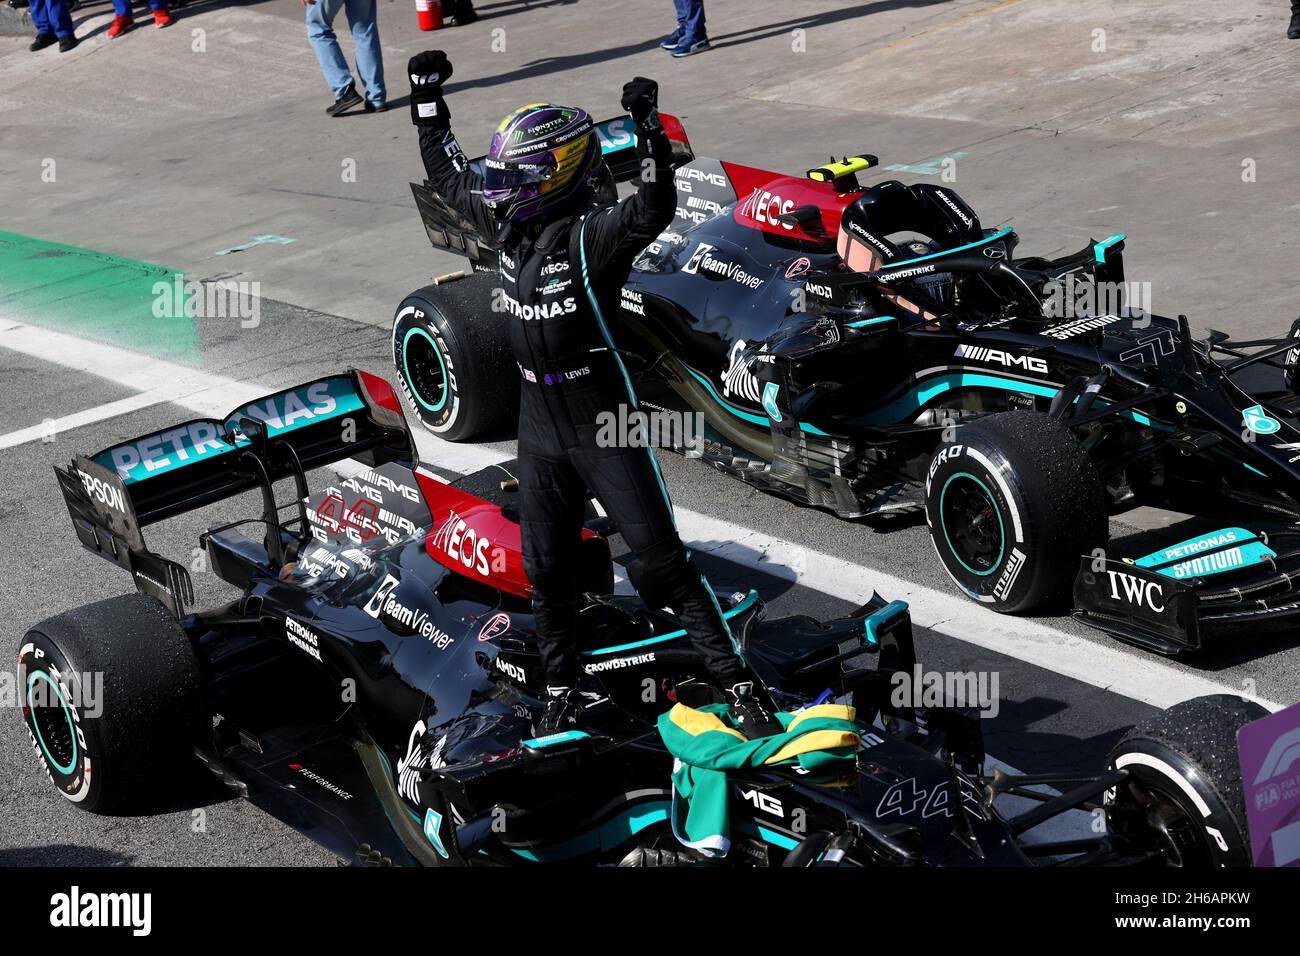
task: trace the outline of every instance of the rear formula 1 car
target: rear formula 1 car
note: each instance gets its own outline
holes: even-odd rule
[[[134,815],[176,804],[192,775],[212,779],[347,859],[364,864],[486,865],[562,861],[634,865],[692,865],[704,861],[673,834],[672,758],[655,724],[669,707],[710,705],[718,696],[674,619],[632,597],[614,596],[609,545],[595,529],[585,531],[580,631],[584,705],[580,730],[539,739],[532,732],[543,688],[507,473],[495,467],[447,485],[417,463],[396,394],[384,380],[355,370],[263,397],[218,420],[195,420],[81,457],[55,471],[82,545],[129,572],[139,592],[87,604],[32,626],[18,650],[24,715],[35,754],[59,794],[91,812]],[[729,779],[731,850],[724,862],[735,865],[1015,865],[1077,862],[1197,866],[1251,862],[1233,734],[1263,710],[1238,698],[1201,698],[1179,705],[1119,743],[1100,772],[1075,776],[986,774],[979,718],[967,709],[914,706],[896,692],[917,666],[906,604],[875,597],[844,620],[766,619],[757,593],[718,596],[749,660],[783,710],[796,714],[831,700],[853,708],[855,746],[834,788],[777,762]],[[238,595],[229,603],[197,611],[188,569],[149,550],[144,528],[243,492],[261,498],[259,515],[208,529],[200,538],[210,569]],[[1041,825],[1074,813],[1084,821],[1076,838],[1043,840]],[[313,494],[306,472],[328,465],[344,473]]]
[[[941,565],[966,595],[1000,612],[1025,611],[1073,595],[1076,616],[1128,642],[1168,655],[1198,649],[1207,628],[1300,615],[1300,397],[1293,388],[1294,338],[1233,342],[1221,331],[1193,337],[1187,319],[1150,314],[1125,278],[1122,234],[1091,242],[1076,253],[1053,259],[1018,256],[1019,237],[1011,227],[986,228],[970,206],[949,187],[886,180],[864,188],[857,178],[878,165],[873,156],[855,157],[795,176],[694,156],[676,122],[678,218],[640,257],[617,303],[607,303],[617,344],[626,353],[654,434],[674,436],[714,466],[766,490],[849,518],[924,513]],[[433,244],[467,254],[479,274],[422,288],[400,304],[393,333],[397,368],[412,411],[435,433],[457,441],[508,425],[516,405],[503,316],[489,309],[495,266],[490,237],[467,236],[427,187],[413,186]],[[1203,520],[1146,554],[1108,550],[1109,516],[1143,505],[1190,514]],[[675,424],[691,414],[703,418],[703,436]]]

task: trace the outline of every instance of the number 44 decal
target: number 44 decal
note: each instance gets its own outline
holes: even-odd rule
[[[344,510],[344,501],[339,494],[329,494],[315,511],[315,517],[333,534],[343,534],[352,539],[367,542],[377,532],[376,515],[376,503],[366,500],[358,500],[351,509]]]
[[[908,778],[891,786],[882,797],[877,807],[876,816],[881,817],[895,813],[905,817],[920,809],[922,818],[929,818],[941,813],[949,817],[953,814],[949,805],[951,786],[947,781],[941,782],[928,789],[922,789],[914,778]],[[975,803],[979,802],[973,795],[963,791],[963,796]]]

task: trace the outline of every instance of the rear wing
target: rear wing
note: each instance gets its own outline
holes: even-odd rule
[[[493,237],[480,235],[476,228],[440,197],[427,183],[422,184],[410,183],[411,189],[429,240],[433,246],[468,258],[476,271],[496,271],[496,250]],[[631,118],[625,115],[605,120],[595,125],[595,131],[600,142],[602,155],[616,183],[632,181],[640,175],[640,162],[637,155],[635,125]],[[681,166],[695,158],[682,123],[675,115],[660,113],[660,119],[672,147],[674,166]],[[469,160],[470,167],[483,175],[485,156]]]
[[[299,533],[308,534],[304,500],[308,497],[305,471],[353,458],[374,468],[390,461],[413,467],[416,452],[395,392],[386,380],[356,369],[331,376],[268,395],[235,409],[221,419],[196,419],[73,459],[68,466],[54,468],[77,535],[84,547],[130,572],[138,589],[155,597],[179,617],[194,598],[187,569],[150,551],[141,532],[145,526],[254,490],[262,490],[267,553],[283,561],[283,531],[290,522],[281,522],[274,492],[275,482],[292,478],[297,489]]]

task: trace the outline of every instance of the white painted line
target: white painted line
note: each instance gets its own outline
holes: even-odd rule
[[[157,404],[159,400],[152,396],[137,394],[120,400],[98,406],[56,419],[47,419],[40,424],[20,429],[0,436],[0,450],[16,447],[33,441],[53,441],[62,433],[86,425],[116,417]]]
[[[206,417],[221,417],[244,403],[278,390],[279,387],[238,380],[149,357],[139,353],[25,323],[5,322],[0,328],[0,347],[116,383],[139,393],[135,396],[100,408],[108,413],[96,418],[92,409],[54,422],[65,422],[60,432],[161,403],[172,403]],[[414,434],[421,459],[442,468],[467,474],[513,457],[485,447],[453,444],[422,430]],[[4,440],[22,435],[19,431],[0,437],[0,449],[41,437],[43,426],[35,426],[34,435],[4,445]],[[112,411],[114,405],[131,403],[135,406]]]
[[[516,455],[485,446],[457,444],[440,438],[424,430],[417,422],[412,431],[421,461],[438,468],[460,474],[469,474],[484,468],[511,460]]]
[[[907,600],[916,625],[1124,696],[1162,708],[1198,695],[1227,693],[1248,696],[1243,690],[1170,666],[1159,658],[1103,641],[1092,641],[1026,618],[999,615],[959,595],[932,588],[707,515],[680,508],[675,513],[683,540],[698,550],[856,604],[864,603],[874,590],[891,599]],[[210,374],[42,328],[12,322],[0,328],[0,346],[153,394],[207,416],[216,416],[277,388]],[[415,437],[421,459],[434,467],[465,473],[508,460],[512,456],[489,447],[453,444],[421,430]],[[1285,705],[1259,698],[1272,711]]]
[[[52,330],[19,323],[5,323],[0,329],[0,347],[38,359],[108,380],[137,392],[142,407],[169,402],[196,410],[212,408],[207,414],[223,414],[247,400],[255,386],[109,345],[95,342]]]

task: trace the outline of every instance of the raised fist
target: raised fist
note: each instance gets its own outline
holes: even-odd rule
[[[621,103],[623,107],[638,124],[643,124],[657,109],[658,84],[654,81],[643,77],[637,77],[624,85]]]
[[[408,62],[408,74],[413,90],[440,89],[452,74],[453,68],[444,51],[433,50],[419,53],[411,57]]]
[[[415,125],[445,129],[449,129],[450,115],[442,93],[442,86],[452,74],[452,65],[443,51],[435,50],[417,54],[408,60],[408,74],[411,84],[411,95],[410,99],[412,120]]]

